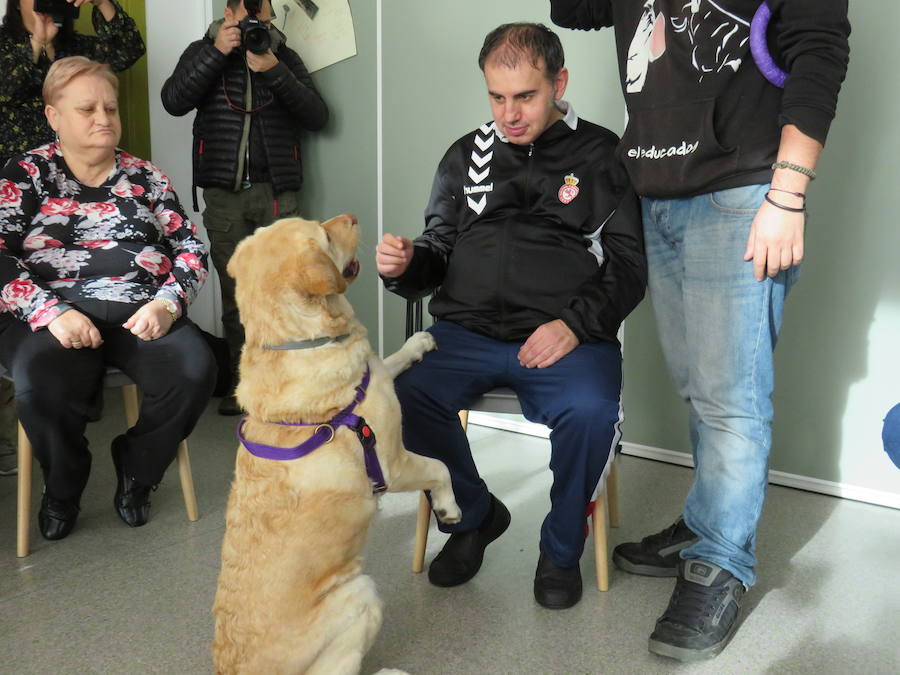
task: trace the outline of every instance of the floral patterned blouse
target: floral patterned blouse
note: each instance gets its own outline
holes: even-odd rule
[[[45,118],[42,91],[43,82],[52,63],[43,53],[37,63],[33,62],[32,47],[27,37],[21,40],[15,39],[5,25],[0,30],[0,132],[0,166],[11,156],[49,142],[55,137]],[[78,55],[109,64],[113,71],[122,71],[133,65],[145,52],[144,42],[133,19],[125,13],[120,4],[114,0],[116,15],[108,23],[98,9],[93,7],[92,22],[97,37],[75,33],[69,45],[57,47],[56,58]]]
[[[76,302],[90,299],[139,305],[158,297],[175,301],[184,309],[194,299],[208,275],[206,246],[197,236],[196,227],[186,216],[168,178],[154,165],[117,149],[115,166],[101,187],[87,187],[73,177],[57,144],[52,143],[12,158],[0,173],[0,312],[9,312],[29,323],[33,331],[45,326]]]

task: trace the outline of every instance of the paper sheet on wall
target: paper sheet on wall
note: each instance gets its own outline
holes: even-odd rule
[[[352,17],[348,0],[272,0],[272,6],[278,18],[273,23],[287,35],[287,45],[299,53],[310,73],[356,55],[357,51]]]

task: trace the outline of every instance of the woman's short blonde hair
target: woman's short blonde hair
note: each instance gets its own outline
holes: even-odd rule
[[[74,79],[81,76],[97,76],[107,80],[113,88],[114,92],[118,95],[118,79],[112,72],[107,64],[96,62],[82,56],[73,56],[60,59],[54,62],[50,68],[44,81],[42,91],[45,104],[52,105],[59,99],[64,88]]]

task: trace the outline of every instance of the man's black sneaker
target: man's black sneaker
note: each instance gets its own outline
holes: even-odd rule
[[[624,543],[615,547],[613,554],[613,562],[619,568],[629,573],[657,577],[674,577],[678,575],[679,552],[699,540],[680,516],[675,523],[660,532],[646,537],[639,542]]]
[[[491,495],[491,507],[485,519],[477,529],[466,532],[453,533],[429,567],[428,578],[433,585],[441,587],[450,587],[462,584],[474,577],[481,567],[486,546],[497,538],[508,528],[511,519],[509,511],[497,498]]]
[[[536,570],[534,582],[534,598],[542,606],[549,609],[566,609],[575,605],[580,599],[582,595],[582,581],[579,563],[572,567],[563,568],[556,565],[541,551]]]
[[[679,566],[679,575],[667,609],[657,622],[655,629],[649,639],[649,650],[654,653],[682,661],[693,661],[712,658],[720,653],[731,639],[737,627],[744,587],[742,583],[729,572],[710,562],[699,560],[683,560]]]

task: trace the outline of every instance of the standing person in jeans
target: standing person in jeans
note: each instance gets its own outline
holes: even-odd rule
[[[438,526],[451,535],[428,569],[429,581],[447,588],[467,582],[479,571],[487,545],[501,535],[510,523],[510,513],[480,477],[457,414],[491,389],[505,385],[517,393],[525,418],[551,427],[551,510],[543,521],[533,589],[535,600],[548,609],[565,609],[577,603],[583,593],[579,562],[584,546],[588,509],[613,459],[621,424],[621,351],[616,335],[621,323],[645,295],[646,267],[637,199],[621,164],[613,157],[618,138],[608,130],[579,118],[563,97],[569,78],[559,37],[542,24],[502,25],[487,35],[479,56],[494,119],[455,142],[440,161],[425,214],[426,231],[413,241],[387,233],[377,247],[376,264],[387,288],[410,300],[435,292],[428,309],[437,320],[429,330],[439,347],[397,378],[396,387],[403,414],[403,443],[413,451],[445,462],[463,515],[459,524]]]
[[[203,38],[190,44],[162,89],[162,103],[169,113],[178,116],[197,110],[194,122],[193,165],[195,186],[201,186],[206,207],[202,217],[211,242],[211,255],[221,283],[224,334],[230,351],[231,389],[218,406],[220,415],[237,415],[241,412],[234,395],[244,334],[234,296],[234,281],[226,273],[226,265],[239,241],[278,218],[299,215],[299,192],[302,181],[300,142],[302,132],[320,130],[327,122],[328,110],[299,55],[287,46],[284,35],[271,25],[274,17],[270,0],[228,0],[223,19],[213,22]],[[244,45],[240,23],[248,17],[248,9],[268,32],[270,47],[260,54]]]
[[[550,0],[552,20],[560,26],[587,30],[613,25],[629,121],[618,152],[640,194],[649,267],[649,286],[666,360],[680,395],[688,402],[695,475],[681,518],[662,532],[615,548],[614,562],[628,573],[677,577],[674,593],[649,640],[650,651],[684,661],[711,657],[722,651],[736,629],[742,595],[755,581],[757,527],[765,495],[773,413],[773,355],[784,303],[802,260],[806,194],[836,108],[838,93],[848,65],[847,0],[768,0],[773,15],[768,33],[774,58],[790,73],[782,90],[765,79],[749,51],[750,24],[760,0]]]

